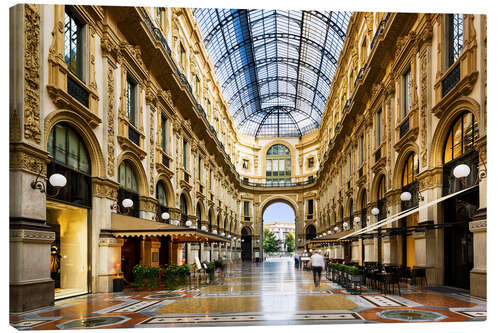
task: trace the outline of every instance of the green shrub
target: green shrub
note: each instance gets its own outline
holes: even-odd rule
[[[134,286],[139,288],[143,288],[144,286],[144,280],[146,276],[146,272],[147,268],[145,266],[138,264],[133,267],[132,271],[134,280],[132,284]]]
[[[145,271],[145,276],[147,280],[149,289],[150,290],[157,287],[158,285],[161,269],[158,267],[147,267]]]

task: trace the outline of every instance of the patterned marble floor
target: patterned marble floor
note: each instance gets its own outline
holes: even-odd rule
[[[401,295],[384,295],[375,290],[364,289],[360,295],[352,295],[337,285],[323,278],[320,288],[315,288],[312,279],[312,273],[295,269],[291,261],[275,261],[258,264],[232,265],[225,277],[212,284],[204,284],[172,291],[140,292],[131,291],[109,294],[93,294],[57,301],[55,306],[25,313],[9,315],[11,325],[21,330],[32,330],[90,328],[121,328],[144,327],[267,325],[394,322],[473,321],[486,319],[486,301],[451,290],[445,293],[423,288],[401,288]]]

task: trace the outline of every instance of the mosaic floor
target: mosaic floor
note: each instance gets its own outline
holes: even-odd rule
[[[185,288],[174,291],[136,292],[131,291],[111,294],[93,294],[57,301],[55,306],[21,314],[10,314],[11,325],[21,330],[31,330],[90,328],[116,328],[186,326],[265,325],[394,322],[476,321],[486,319],[486,301],[468,296],[462,292],[451,290],[445,293],[423,288],[401,288],[401,295],[384,295],[375,290],[363,289],[361,295],[352,295],[334,283],[323,278],[320,288],[315,288],[312,279],[312,273],[295,269],[291,261],[277,261],[258,264],[233,265],[225,277],[210,285],[202,285],[198,288]]]

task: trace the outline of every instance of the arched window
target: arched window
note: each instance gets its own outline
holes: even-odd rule
[[[341,205],[339,209],[340,215],[340,225],[344,224],[343,223],[344,215],[343,207]]]
[[[402,201],[401,206],[402,210],[406,210],[410,208],[418,206],[418,200],[419,196],[418,191],[418,183],[416,177],[418,173],[418,160],[413,152],[407,157],[407,158],[403,167],[402,177],[401,184],[402,187],[401,192],[409,192],[411,195],[411,201]]]
[[[291,154],[289,149],[285,145],[281,144],[275,144],[269,148],[266,154],[266,179],[267,183],[274,184],[283,184],[290,181],[291,175]]]
[[[83,142],[78,134],[71,128],[63,123],[59,123],[54,126],[49,135],[48,140],[47,150],[51,155],[54,162],[79,172],[90,175],[90,166],[88,153]]]
[[[451,162],[451,161],[460,157],[470,151],[474,149],[474,143],[477,139],[479,134],[478,131],[478,125],[473,114],[468,111],[458,117],[450,129],[445,142],[443,157],[443,163],[445,164]]]
[[[479,157],[478,153],[474,148],[474,144],[479,137],[478,125],[473,114],[468,110],[457,117],[449,130],[443,149],[443,195],[450,194],[465,188],[471,186],[477,182],[478,173]],[[469,176],[463,179],[457,179],[453,174],[453,168],[460,164],[467,164],[471,169]]]
[[[120,213],[138,217],[139,217],[139,205],[138,186],[138,182],[135,169],[129,161],[125,160],[120,164],[118,172],[118,181],[120,185],[118,192],[118,203],[120,206]],[[122,205],[124,199],[131,199],[133,202],[133,206],[128,209],[124,208]]]
[[[202,220],[201,213],[201,207],[199,202],[197,205],[196,211],[197,221],[197,228],[200,229],[201,229],[201,218]]]
[[[316,227],[315,229],[314,225],[309,225],[306,229],[306,240],[310,240],[315,238],[316,236]]]
[[[208,217],[208,231],[211,232],[212,232],[212,215],[211,210],[209,210]]]
[[[49,176],[55,173],[63,174],[67,180],[67,185],[59,192],[55,198],[60,201],[87,207],[91,207],[91,178],[90,161],[88,153],[84,143],[80,136],[68,125],[64,123],[59,123],[54,126],[49,134],[47,146],[47,151],[50,153],[52,160],[47,167],[47,175]],[[47,185],[47,191],[52,197],[55,191],[49,183]]]
[[[349,228],[352,228],[353,226],[353,216],[354,212],[353,201],[351,198],[349,206]]]
[[[377,208],[379,209],[378,220],[383,220],[386,216],[386,204],[385,193],[386,189],[385,184],[385,176],[382,176],[379,181],[377,191]]]
[[[187,215],[187,202],[184,194],[181,194],[180,199],[180,207],[181,213]]]
[[[168,207],[168,194],[163,183],[160,180],[157,184],[156,189],[156,197],[160,206],[162,206],[166,208]]]
[[[415,158],[415,154],[412,152],[408,157],[405,162],[402,175],[402,187],[406,186],[413,183],[415,180],[416,182],[416,176],[418,172],[418,159]]]
[[[119,182],[121,186],[121,187],[135,193],[138,193],[138,183],[135,171],[133,167],[128,161],[125,161],[120,165],[119,170]]]
[[[364,188],[362,193],[361,200],[361,226],[362,228],[366,227],[366,221],[367,207],[366,209],[367,203],[366,191]]]
[[[385,196],[385,176],[382,176],[380,180],[379,181],[377,191],[377,200],[383,200]]]

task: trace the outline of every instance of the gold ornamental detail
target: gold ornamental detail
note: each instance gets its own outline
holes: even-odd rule
[[[40,114],[40,5],[34,4],[25,4],[24,29],[24,118],[24,137],[37,143],[41,143]]]

